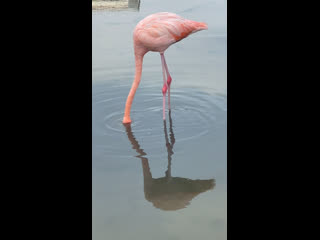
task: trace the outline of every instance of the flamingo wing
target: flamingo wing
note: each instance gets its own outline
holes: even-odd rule
[[[134,37],[141,43],[145,46],[150,48],[150,50],[160,50],[168,47],[172,44],[181,40],[191,34],[197,31],[207,28],[206,24],[193,21],[185,19],[173,13],[164,12],[151,15],[139,22],[134,32]]]

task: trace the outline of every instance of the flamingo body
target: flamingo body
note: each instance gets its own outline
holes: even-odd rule
[[[201,30],[208,29],[207,24],[186,19],[173,13],[165,12],[157,13],[148,16],[139,22],[135,28],[133,34],[134,48],[136,68],[135,78],[127,99],[123,121],[123,123],[131,123],[130,114],[131,107],[135,93],[139,85],[141,78],[143,57],[148,51],[159,52],[161,56],[164,84],[162,89],[163,97],[163,119],[165,119],[165,98],[167,90],[168,92],[168,104],[170,110],[170,86],[172,79],[169,73],[167,65],[164,56],[164,51],[171,45],[181,40],[191,34]]]
[[[173,13],[163,12],[160,13],[152,14],[140,21],[137,25],[134,31],[133,37],[135,45],[139,50],[160,52],[164,52],[168,47],[174,43],[179,41],[191,34],[195,32],[203,29],[207,29],[207,25],[205,23],[201,23],[185,19]]]

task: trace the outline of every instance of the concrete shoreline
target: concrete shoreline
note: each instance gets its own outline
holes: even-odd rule
[[[124,10],[129,8],[133,8],[132,7],[130,3],[130,0],[126,0],[110,1],[103,1],[100,0],[96,1],[92,1],[92,10]],[[136,2],[138,2],[137,0]],[[138,6],[137,7],[138,9]]]

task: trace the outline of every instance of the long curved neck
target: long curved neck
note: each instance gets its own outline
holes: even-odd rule
[[[142,69],[143,57],[144,55],[135,54],[135,77],[130,91],[126,101],[125,110],[124,114],[123,123],[131,123],[130,114],[131,106],[137,89],[139,85],[141,79]]]

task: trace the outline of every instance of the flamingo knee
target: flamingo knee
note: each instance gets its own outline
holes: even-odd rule
[[[172,81],[172,80],[171,76],[168,76],[167,81],[168,86],[170,86]]]
[[[168,87],[167,89],[167,84],[164,84],[162,90],[163,95],[165,95],[167,91]]]

